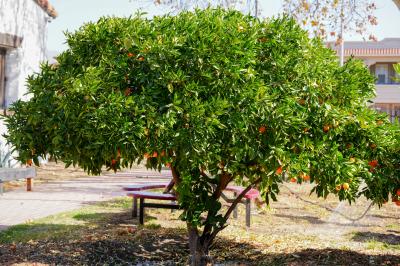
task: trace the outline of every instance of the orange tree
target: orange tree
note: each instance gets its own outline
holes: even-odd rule
[[[6,118],[8,129],[8,141],[14,145],[22,162],[31,159],[38,165],[38,156],[51,156],[66,163],[80,166],[90,174],[99,174],[104,165],[115,171],[146,159],[148,168],[159,169],[165,164],[170,164],[182,212],[181,218],[187,223],[192,264],[201,265],[209,260],[208,251],[217,234],[224,228],[233,209],[247,191],[253,187],[259,188],[267,202],[279,193],[279,184],[290,178],[299,183],[307,179],[316,184],[312,191],[322,198],[333,192],[342,200],[353,201],[362,194],[379,205],[390,199],[398,200],[396,193],[399,186],[399,127],[390,123],[386,117],[367,108],[368,100],[374,97],[374,79],[360,61],[350,60],[341,68],[334,52],[324,47],[320,40],[311,38],[291,19],[285,17],[262,21],[235,11],[225,11],[221,9],[205,9],[147,20],[139,16],[128,18],[104,18],[95,23],[86,24],[75,33],[67,35],[68,49],[57,58],[58,65],[42,65],[41,72],[29,78],[28,87],[32,98],[26,102],[18,101],[10,108],[15,114]],[[221,208],[221,193],[231,181],[247,187],[227,209]]]

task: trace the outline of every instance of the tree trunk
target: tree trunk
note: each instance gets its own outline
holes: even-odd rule
[[[208,241],[205,241],[205,243],[201,243],[197,228],[188,225],[189,243],[190,255],[189,262],[191,266],[198,266],[213,265],[213,261],[211,257],[209,255],[209,246]]]

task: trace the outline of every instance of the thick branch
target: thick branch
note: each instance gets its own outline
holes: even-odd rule
[[[242,199],[249,190],[253,188],[252,187],[261,182],[262,178],[260,177],[243,190],[237,197],[233,202],[224,216],[224,219],[227,220],[234,209],[237,205]]]
[[[181,181],[180,175],[176,168],[177,167],[171,166],[171,172],[173,177],[169,184],[167,186],[164,191],[164,193],[169,193],[171,191],[175,184],[179,184]]]
[[[233,179],[233,175],[223,172],[220,177],[220,181],[215,189],[215,190],[212,196],[215,200],[218,200],[221,196],[223,191],[227,186]],[[204,228],[202,236],[201,237],[203,241],[207,236],[208,235],[210,235],[212,228],[212,224],[206,224]],[[209,211],[207,215],[206,222],[211,217],[215,215],[215,211]]]
[[[237,197],[233,202],[227,211],[224,216],[224,220],[227,221],[230,215],[233,211],[237,205],[243,198],[250,189],[252,189],[252,187],[261,182],[262,178],[260,177],[243,190]],[[210,242],[210,244],[218,233],[226,227],[222,226],[214,230],[211,235],[209,240]]]

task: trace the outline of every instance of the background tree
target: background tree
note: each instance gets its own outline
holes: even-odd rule
[[[261,11],[260,6],[258,0],[155,0],[151,0],[154,4],[163,6],[163,7],[167,6],[171,8],[174,12],[178,12],[184,10],[189,11],[187,10],[192,10],[196,8],[206,8],[210,6],[215,7],[221,7],[227,9],[234,9],[242,12],[245,14],[250,14],[256,17],[260,15]],[[132,0],[130,1],[136,1]]]
[[[209,261],[208,251],[217,234],[226,227],[230,214],[246,192],[253,187],[258,187],[267,202],[279,193],[279,185],[289,179],[297,183],[315,182],[313,191],[322,198],[333,192],[341,200],[353,201],[362,194],[379,205],[390,199],[399,201],[399,127],[388,122],[387,116],[366,108],[367,103],[374,95],[374,79],[360,61],[349,60],[342,68],[338,66],[334,52],[327,48],[317,39],[309,39],[308,33],[301,29],[294,20],[285,17],[264,21],[233,11],[207,9],[193,12],[182,12],[175,16],[154,17],[151,21],[138,16],[129,18],[104,18],[95,23],[88,23],[75,33],[67,35],[68,49],[58,57],[59,66],[43,65],[41,73],[29,78],[29,92],[33,95],[29,102],[17,101],[11,109],[16,114],[6,118],[9,134],[7,138],[19,153],[19,160],[25,161],[31,158],[38,165],[38,156],[51,156],[66,163],[80,166],[90,174],[99,174],[104,165],[115,171],[146,159],[148,168],[158,169],[170,163],[180,206],[184,208],[181,217],[187,224],[192,265],[201,265]],[[247,187],[227,209],[221,206],[221,192],[232,182]]]
[[[370,40],[376,41],[376,37],[370,33],[370,26],[377,26],[377,19],[374,14],[377,7],[374,0],[284,0],[284,9],[286,13],[290,14],[305,28],[309,30],[312,35],[320,37],[323,39],[332,38],[336,41],[336,45],[340,45],[340,61],[343,66],[344,54],[344,34],[349,33],[354,33],[362,36],[365,41],[366,37]]]

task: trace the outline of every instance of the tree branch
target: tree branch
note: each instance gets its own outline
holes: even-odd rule
[[[260,177],[243,190],[237,197],[233,202],[225,214],[224,217],[225,222],[227,221],[230,215],[233,211],[234,209],[237,205],[243,198],[248,191],[254,186],[262,181],[262,178]],[[219,232],[225,228],[225,226],[221,226],[213,231],[210,237],[209,242],[211,243],[215,237],[218,233]]]
[[[233,175],[223,172],[220,177],[220,181],[215,189],[213,194],[212,197],[216,200],[218,200],[221,196],[223,191],[227,186],[233,179]],[[207,223],[204,227],[203,232],[201,237],[203,242],[206,238],[211,233],[213,225]],[[216,213],[215,211],[208,211],[207,217],[206,218],[206,222],[211,217],[217,214]]]
[[[163,192],[164,193],[169,193],[175,185],[175,184],[179,184],[181,181],[180,175],[176,168],[177,167],[175,167],[171,165],[171,172],[173,177],[172,179]]]

